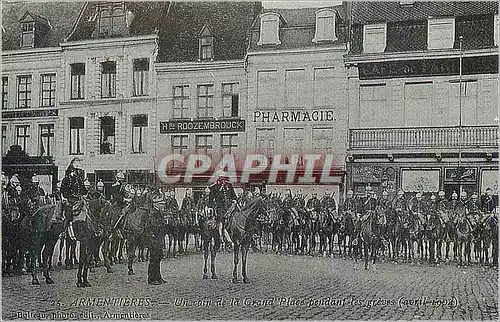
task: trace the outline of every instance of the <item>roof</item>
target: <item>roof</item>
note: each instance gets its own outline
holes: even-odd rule
[[[158,61],[163,62],[175,61],[176,62],[197,61],[199,57],[199,35],[205,25],[209,26],[214,38],[214,60],[226,60],[241,59],[245,57],[248,41],[249,30],[256,16],[261,12],[261,2],[235,2],[231,1],[221,2],[195,2],[172,2],[167,19],[162,25],[159,36],[160,40],[158,56]]]
[[[437,1],[429,1],[415,2],[412,4],[401,4],[397,1],[379,2],[358,2],[354,1],[352,4],[352,20],[353,24],[363,24],[371,22],[389,22],[419,20],[425,20],[433,16],[461,16],[491,14],[498,13],[498,1],[457,1],[453,2]]]
[[[2,38],[2,46],[3,50],[13,50],[20,49],[22,30],[20,20],[29,12],[36,22],[41,24],[40,28],[35,27],[36,36],[35,37],[35,48],[52,47],[57,47],[71,31],[74,23],[78,17],[80,11],[83,6],[84,2],[3,2],[2,11],[2,25],[3,29]]]
[[[163,17],[167,14],[168,10],[169,2],[163,1],[159,2],[125,2],[125,9],[131,18],[133,17],[129,26],[120,34],[116,34],[110,37],[136,36],[152,34],[156,33],[161,23]],[[98,4],[103,4],[103,2],[88,2],[82,11],[80,17],[75,25],[74,31],[69,36],[68,41],[72,41],[87,40],[95,38],[94,32],[97,26],[98,19],[94,19],[98,9]]]
[[[277,46],[262,46],[256,45],[260,37],[260,19],[256,19],[252,27],[250,43],[250,51],[270,51],[278,49],[287,49],[330,46],[334,44],[344,43],[347,35],[347,21],[345,5],[338,6],[305,8],[297,9],[263,9],[262,14],[270,12],[277,13],[282,17],[284,22],[280,28],[280,38],[281,44]],[[315,11],[326,8],[330,8],[337,12],[336,29],[336,35],[338,40],[332,43],[321,43],[316,44],[311,41],[315,37],[316,16]]]

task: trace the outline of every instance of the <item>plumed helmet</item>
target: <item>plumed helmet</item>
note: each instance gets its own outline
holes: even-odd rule
[[[399,189],[397,193],[397,195],[401,196],[404,195],[404,190],[403,189]]]
[[[125,178],[125,176],[123,172],[122,171],[118,171],[120,172],[117,172],[116,177],[117,180],[124,180]]]
[[[104,182],[103,184],[102,179],[99,179],[99,180],[97,184],[97,188],[100,189],[104,188]]]
[[[423,196],[421,192],[419,192],[416,194],[416,198],[422,198],[422,196]]]
[[[382,196],[388,196],[388,193],[385,189],[382,193]]]
[[[432,194],[431,196],[431,200],[434,201],[436,200],[436,198],[435,194]]]
[[[440,192],[439,190],[438,196],[441,197],[445,197],[445,193],[442,189]]]
[[[32,183],[39,183],[39,177],[35,174],[33,174],[32,179]]]
[[[10,182],[12,184],[19,184],[20,182],[17,174],[15,174],[11,177]]]
[[[479,198],[478,197],[477,193],[473,193],[471,197],[471,198],[475,200]]]
[[[210,193],[210,188],[208,187],[206,187],[204,191],[207,195],[208,194]]]
[[[460,198],[463,199],[467,198],[467,194],[466,191],[462,190],[460,193]]]
[[[452,199],[455,199],[455,201],[458,197],[457,193],[454,191],[452,194]]]
[[[353,196],[354,193],[352,189],[349,189],[347,193],[348,196]]]
[[[88,188],[92,185],[91,184],[89,180],[87,179],[85,179],[84,184],[85,187]]]

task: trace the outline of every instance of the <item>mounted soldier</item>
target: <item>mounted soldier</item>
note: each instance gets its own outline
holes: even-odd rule
[[[361,207],[362,213],[361,221],[365,221],[368,217],[368,211],[375,211],[377,204],[376,194],[372,189],[372,187],[368,184],[365,190],[366,195],[364,199],[361,199],[362,203]]]
[[[487,188],[486,191],[486,196],[484,197],[483,204],[483,209],[485,213],[491,213],[495,212],[496,205],[495,200],[493,197],[493,191],[489,188]]]
[[[46,194],[45,190],[41,187],[40,186],[39,182],[39,178],[37,174],[33,174],[31,182],[31,185],[29,193],[30,193],[30,197],[33,207],[33,212],[37,209],[46,204]]]
[[[97,184],[95,189],[90,189],[89,193],[88,194],[91,199],[103,199],[105,198],[104,191],[104,185],[101,179],[100,178]]]
[[[233,244],[229,234],[224,226],[225,216],[227,211],[232,204],[233,203],[237,203],[237,197],[231,182],[229,180],[225,175],[223,171],[219,170],[217,173],[217,180],[209,187],[210,191],[209,196],[209,204],[215,209],[217,221],[219,236],[222,241],[224,237],[231,244]]]
[[[118,171],[115,177],[116,181],[115,182],[111,187],[111,191],[110,197],[112,205],[121,209],[125,208],[125,200],[124,202],[125,194],[125,176],[123,172],[119,171]]]
[[[80,164],[82,160],[81,158],[74,158],[66,170],[65,175],[61,184],[61,194],[67,200],[64,204],[65,225],[68,230],[68,234],[71,239],[76,239],[73,231],[72,222],[74,217],[80,213],[83,207],[82,197],[85,193],[84,180],[84,172],[81,168]]]
[[[310,214],[311,218],[313,221],[317,220],[318,216],[321,211],[321,203],[320,201],[317,197],[317,192],[313,190],[312,195],[312,197],[307,201],[306,208],[307,210]]]
[[[399,189],[396,196],[392,202],[392,208],[398,216],[402,216],[406,213],[407,209],[407,206],[404,194],[404,191],[401,189]],[[401,218],[399,219],[403,219],[405,218]]]
[[[424,213],[426,210],[426,203],[424,199],[423,200],[423,196],[422,192],[417,192],[415,196],[409,200],[409,206],[408,206],[410,213],[410,215],[415,216],[419,219],[422,224],[425,224],[426,221],[424,217]]]
[[[191,190],[189,189],[187,189],[184,197],[181,204],[181,211],[185,214],[190,214],[194,211],[195,207],[194,199],[193,198],[191,194]]]

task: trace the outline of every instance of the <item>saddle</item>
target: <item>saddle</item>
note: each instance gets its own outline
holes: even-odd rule
[[[78,201],[72,206],[72,210],[73,216],[72,222],[86,221],[87,220],[89,211],[88,206],[85,201]]]

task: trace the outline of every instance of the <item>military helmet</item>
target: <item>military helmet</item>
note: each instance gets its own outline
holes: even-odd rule
[[[249,191],[247,196],[249,197],[247,198],[252,198],[253,196],[252,192]]]
[[[478,197],[477,193],[473,193],[471,197],[471,198],[475,200],[479,198]]]
[[[403,189],[399,189],[397,193],[397,195],[401,196],[404,195],[404,190]]]
[[[388,193],[385,189],[382,193],[382,196],[388,196]]]
[[[467,192],[464,190],[463,189],[460,193],[460,198],[463,199],[467,198]]]
[[[103,189],[104,187],[104,182],[103,184],[102,179],[99,179],[98,183],[97,184],[97,188],[99,189]]]
[[[430,199],[433,201],[437,200],[436,199],[436,198],[435,194],[432,194]]]
[[[18,185],[16,188],[16,190],[19,194],[22,190],[22,189],[21,185]]]
[[[327,190],[325,190],[325,196],[330,196],[330,192],[327,188]]]
[[[204,191],[207,195],[208,194],[210,193],[210,188],[208,187],[206,187]]]
[[[125,178],[125,176],[123,172],[122,171],[118,171],[116,175],[116,179],[119,180],[124,180]]]
[[[62,181],[60,180],[59,180],[56,185],[57,189],[60,189],[62,185]]]
[[[260,189],[257,187],[255,187],[254,192],[254,194],[260,194]]]
[[[19,184],[20,182],[17,174],[15,174],[11,177],[10,182],[13,184]]]
[[[134,194],[135,196],[136,191],[134,187],[132,187],[134,186],[130,187],[129,192],[129,194],[133,196]]]
[[[417,192],[416,197],[417,198],[422,198],[423,194],[421,192]]]
[[[8,181],[7,178],[3,172],[2,173],[2,184],[8,183],[6,182]]]
[[[440,192],[439,190],[438,196],[441,197],[445,197],[445,193],[442,189]]]
[[[458,196],[455,190],[452,194],[452,199],[455,200],[459,197]]]
[[[352,189],[349,189],[347,193],[348,196],[353,196],[354,193]]]
[[[33,174],[32,179],[32,183],[39,183],[39,176],[38,178],[37,174]]]

